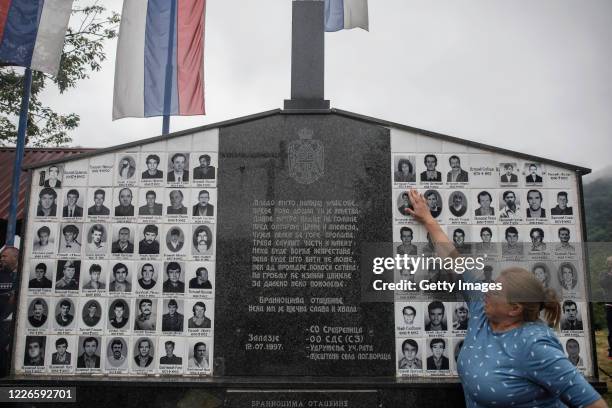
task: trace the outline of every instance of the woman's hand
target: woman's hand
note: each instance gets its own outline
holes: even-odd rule
[[[408,213],[413,216],[416,220],[425,225],[430,224],[435,221],[430,211],[424,196],[412,188],[409,192],[409,198],[412,208],[407,209]]]

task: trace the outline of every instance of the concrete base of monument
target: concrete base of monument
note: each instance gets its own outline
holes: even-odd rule
[[[456,408],[465,406],[461,384],[455,379],[444,379],[365,377],[342,378],[338,377],[208,377],[196,378],[174,377],[152,377],[126,379],[107,377],[73,378],[41,377],[34,379],[25,376],[0,379],[0,387],[10,387],[14,389],[20,387],[76,387],[77,402],[74,406],[101,407],[116,406],[153,408],[157,407],[208,408],[316,407],[373,408],[435,408]],[[588,379],[601,394],[607,391],[606,384],[595,379]]]

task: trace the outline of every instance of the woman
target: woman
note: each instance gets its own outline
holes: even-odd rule
[[[524,407],[563,407],[562,402],[570,406],[589,408],[608,407],[601,397],[569,361],[553,331],[538,319],[541,310],[550,326],[559,325],[560,306],[554,290],[544,288],[529,271],[519,268],[509,268],[501,273],[497,281],[502,284],[502,290],[488,292],[482,301],[483,292],[464,292],[471,315],[466,336],[458,359],[457,368],[463,387],[467,407],[499,407],[503,406]],[[449,239],[431,215],[424,197],[414,190],[410,190],[410,198],[414,209],[410,211],[414,218],[424,225],[436,246],[438,257],[459,256]],[[462,281],[475,281],[471,270],[461,276]]]
[[[415,174],[413,170],[413,167],[409,160],[403,158],[398,161],[398,169],[394,173],[394,182],[415,182]]]

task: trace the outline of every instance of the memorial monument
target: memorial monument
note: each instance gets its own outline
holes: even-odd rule
[[[48,380],[88,385],[122,383],[126,386],[194,387],[220,397],[228,407],[262,406],[263,401],[295,402],[299,406],[387,407],[406,406],[454,406],[462,399],[455,366],[469,312],[461,298],[421,291],[398,291],[377,295],[375,281],[443,281],[440,270],[395,271],[391,277],[372,273],[372,255],[426,254],[430,248],[425,231],[405,210],[410,204],[403,193],[412,187],[422,192],[461,253],[487,255],[481,281],[494,280],[504,265],[522,265],[559,293],[565,311],[559,339],[579,346],[578,368],[590,379],[597,380],[584,257],[581,251],[585,231],[580,178],[590,170],[330,108],[323,95],[323,2],[294,1],[291,99],[285,102],[285,108],[71,157],[62,161],[32,165],[13,362],[13,380],[24,382]]]

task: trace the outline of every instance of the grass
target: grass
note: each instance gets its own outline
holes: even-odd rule
[[[608,349],[607,338],[608,330],[600,330],[596,332],[596,339],[597,359],[599,367],[607,373],[612,375],[612,359],[608,359],[607,354]],[[599,371],[600,380],[606,382],[608,387],[609,392],[603,395],[603,397],[611,408],[612,406],[612,378],[607,376],[603,371]]]

